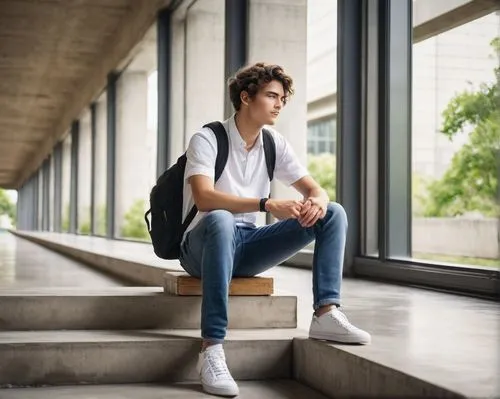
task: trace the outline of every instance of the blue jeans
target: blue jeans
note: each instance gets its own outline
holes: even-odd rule
[[[186,236],[181,248],[180,262],[184,269],[192,276],[202,279],[203,298],[202,303],[201,329],[203,338],[214,343],[222,343],[225,337],[227,325],[228,288],[232,277],[248,277],[257,275],[282,262],[316,239],[313,261],[313,285],[314,309],[330,304],[340,304],[340,292],[347,226],[347,218],[343,207],[336,203],[329,203],[325,217],[309,228],[302,227],[296,219],[288,219],[261,227],[237,226],[233,214],[225,210],[210,211]]]

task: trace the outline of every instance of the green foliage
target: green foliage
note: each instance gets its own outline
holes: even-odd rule
[[[308,155],[308,169],[311,175],[318,183],[322,188],[326,190],[331,201],[335,201],[336,195],[336,158],[334,154],[326,153],[318,155]]]
[[[454,155],[450,166],[441,179],[429,184],[429,200],[424,212],[424,216],[454,216],[476,211],[488,216],[499,216],[499,210],[497,205],[498,175],[500,155],[500,71],[497,67],[495,73],[497,80],[492,84],[481,84],[477,91],[466,91],[457,95],[452,99],[443,113],[444,120],[441,132],[451,139],[458,133],[470,129],[467,143]],[[492,40],[492,45],[500,49],[500,37]]]
[[[80,223],[78,231],[81,234],[86,235],[90,235],[91,228],[90,224],[90,220],[86,219],[82,222],[80,220]]]
[[[63,206],[61,226],[62,232],[69,232],[70,223],[69,216],[69,212],[70,212],[69,208],[70,208],[69,204],[67,204]]]
[[[427,176],[421,175],[417,173],[412,173],[412,212],[413,216],[424,216],[426,211],[427,205],[429,201],[429,186],[432,182],[431,178]]]
[[[104,205],[100,205],[97,207],[96,224],[95,228],[96,228],[95,234],[103,236],[106,235],[107,217],[107,208],[105,203]]]
[[[124,222],[121,228],[121,236],[125,238],[134,238],[138,239],[149,240],[150,238],[144,218],[145,200],[136,200],[129,209],[124,216]]]
[[[0,190],[0,215],[7,215],[10,219],[13,225],[15,223],[16,215],[16,204],[10,199],[5,190],[1,189]]]

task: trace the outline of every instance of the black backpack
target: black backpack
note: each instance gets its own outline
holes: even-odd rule
[[[178,259],[180,254],[180,245],[185,231],[194,218],[197,212],[196,205],[192,208],[184,221],[182,221],[184,176],[185,168],[187,159],[185,153],[178,158],[177,162],[162,174],[158,179],[150,194],[150,208],[144,216],[153,246],[154,251],[157,256],[164,259]],[[228,136],[224,127],[221,122],[213,122],[203,126],[209,128],[214,132],[217,139],[217,154],[215,168],[215,183],[219,179],[225,167],[229,152],[229,143]],[[263,140],[267,170],[271,182],[273,178],[276,159],[276,152],[275,143],[271,133],[263,128]],[[151,224],[147,218],[151,214]]]

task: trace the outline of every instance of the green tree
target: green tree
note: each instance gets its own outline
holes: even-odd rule
[[[468,141],[454,156],[449,167],[442,178],[429,185],[429,199],[424,214],[428,216],[454,216],[473,211],[478,211],[487,216],[498,216],[497,198],[498,178],[498,171],[500,152],[500,68],[495,68],[496,81],[488,84],[484,83],[480,85],[478,89],[465,91],[455,96],[450,102],[443,113],[444,121],[440,132],[452,140],[458,133],[470,130]],[[496,38],[491,43],[497,54],[500,49],[500,38]]]
[[[121,237],[142,239],[145,240],[149,240],[150,238],[144,218],[144,214],[145,204],[144,200],[136,200],[129,209],[124,216],[124,220],[123,224],[121,228]]]
[[[16,207],[15,203],[11,200],[4,189],[0,189],[0,215],[7,215],[11,220],[12,224],[16,223],[15,222],[16,216]]]
[[[322,188],[326,190],[331,201],[335,201],[336,195],[336,158],[334,154],[326,153],[316,155],[308,154],[308,169],[311,175],[318,183]]]

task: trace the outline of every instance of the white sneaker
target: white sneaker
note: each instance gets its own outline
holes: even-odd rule
[[[369,344],[371,340],[370,334],[352,325],[344,314],[334,306],[330,311],[318,317],[313,315],[309,332],[309,337],[315,339],[334,341],[342,343],[361,344]]]
[[[197,369],[200,375],[202,385],[204,390],[208,393],[216,395],[233,397],[239,394],[238,386],[232,377],[228,369],[222,344],[210,345],[207,349],[199,354]]]

